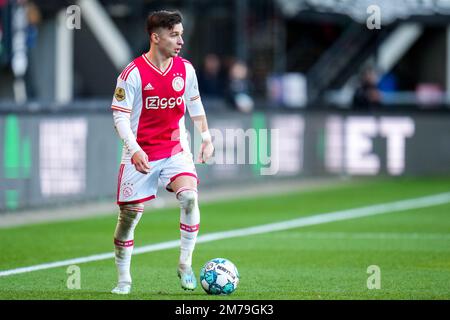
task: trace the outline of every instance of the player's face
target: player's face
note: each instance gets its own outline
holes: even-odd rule
[[[164,55],[168,57],[174,57],[178,55],[184,43],[182,36],[183,34],[183,27],[181,23],[175,25],[171,30],[167,29],[162,29],[158,34],[158,40],[159,38],[158,45],[159,51]]]

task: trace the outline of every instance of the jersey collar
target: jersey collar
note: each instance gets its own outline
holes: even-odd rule
[[[173,58],[171,58],[169,65],[163,73],[158,67],[157,67],[147,58],[146,54],[143,54],[144,61],[153,69],[158,73],[163,76],[167,75],[171,69],[173,65]]]

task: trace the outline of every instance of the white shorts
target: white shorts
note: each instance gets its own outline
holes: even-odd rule
[[[195,177],[199,183],[191,152],[182,151],[170,157],[150,162],[150,173],[144,174],[138,172],[133,164],[121,164],[120,167],[118,181],[117,204],[133,204],[145,202],[155,198],[158,190],[159,180],[169,193],[174,191],[169,186],[177,177],[185,175]]]

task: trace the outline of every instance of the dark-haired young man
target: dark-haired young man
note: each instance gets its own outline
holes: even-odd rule
[[[181,237],[180,254],[177,272],[183,289],[194,290],[197,284],[195,275],[192,270],[192,256],[199,228],[200,216],[198,205],[197,188],[198,180],[184,125],[184,116],[186,108],[197,129],[201,132],[202,140],[198,161],[204,163],[211,157],[214,150],[198,88],[197,79],[194,69],[190,62],[178,56],[183,46],[183,32],[182,17],[179,12],[158,11],[148,15],[147,28],[150,40],[150,50],[132,61],[123,71],[118,78],[112,105],[115,128],[124,144],[118,181],[117,204],[121,207],[114,235],[115,259],[118,275],[118,284],[111,292],[118,294],[129,294],[132,281],[130,271],[131,257],[134,244],[134,230],[144,211],[143,203],[155,198],[159,179],[169,192],[174,192],[180,204],[180,229]]]

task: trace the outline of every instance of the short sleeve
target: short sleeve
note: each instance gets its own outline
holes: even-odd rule
[[[134,103],[135,99],[139,93],[140,86],[139,81],[139,74],[137,69],[134,63],[130,63],[122,72],[117,79],[117,84],[115,89],[111,106],[111,109],[128,113],[131,113]]]

